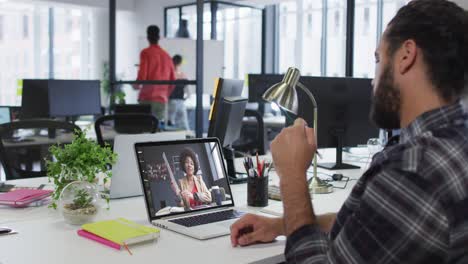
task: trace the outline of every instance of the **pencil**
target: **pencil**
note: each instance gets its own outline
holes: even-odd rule
[[[123,244],[123,245],[130,255],[133,255],[129,248],[128,247],[126,243]]]

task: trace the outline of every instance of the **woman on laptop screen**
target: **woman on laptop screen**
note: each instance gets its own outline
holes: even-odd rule
[[[184,178],[179,180],[180,189],[180,195],[186,202],[192,209],[195,207],[211,203],[212,199],[211,197],[211,193],[206,186],[201,175],[197,175],[199,168],[198,160],[197,160],[195,152],[189,148],[185,148],[180,155],[180,165],[182,170],[185,174]]]

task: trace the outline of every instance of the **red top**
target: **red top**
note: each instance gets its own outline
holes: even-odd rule
[[[140,56],[140,62],[137,80],[175,80],[175,73],[172,59],[158,44],[153,44],[142,50]],[[169,96],[172,92],[175,86],[173,85],[142,85],[139,95],[138,100],[152,101],[157,102],[167,103]]]
[[[193,200],[195,199],[190,199],[189,201],[190,207],[192,207],[197,206],[202,204],[201,202],[197,201]],[[195,184],[194,184],[193,188],[191,192],[192,194],[198,192],[198,190]]]

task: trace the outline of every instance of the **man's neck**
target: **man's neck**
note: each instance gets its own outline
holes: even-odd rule
[[[400,124],[401,128],[405,128],[410,124],[418,117],[423,114],[429,111],[440,108],[453,103],[453,101],[448,101],[439,96],[436,92],[435,88],[431,87],[427,87],[426,89],[418,89],[416,88],[412,91],[420,91],[418,92],[412,93],[405,95],[402,94],[401,103],[401,119]]]

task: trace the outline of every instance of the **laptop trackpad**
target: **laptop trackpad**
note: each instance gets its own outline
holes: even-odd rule
[[[223,222],[218,222],[217,225],[224,227],[230,228],[230,226],[238,219],[231,219],[233,220],[221,221]]]

